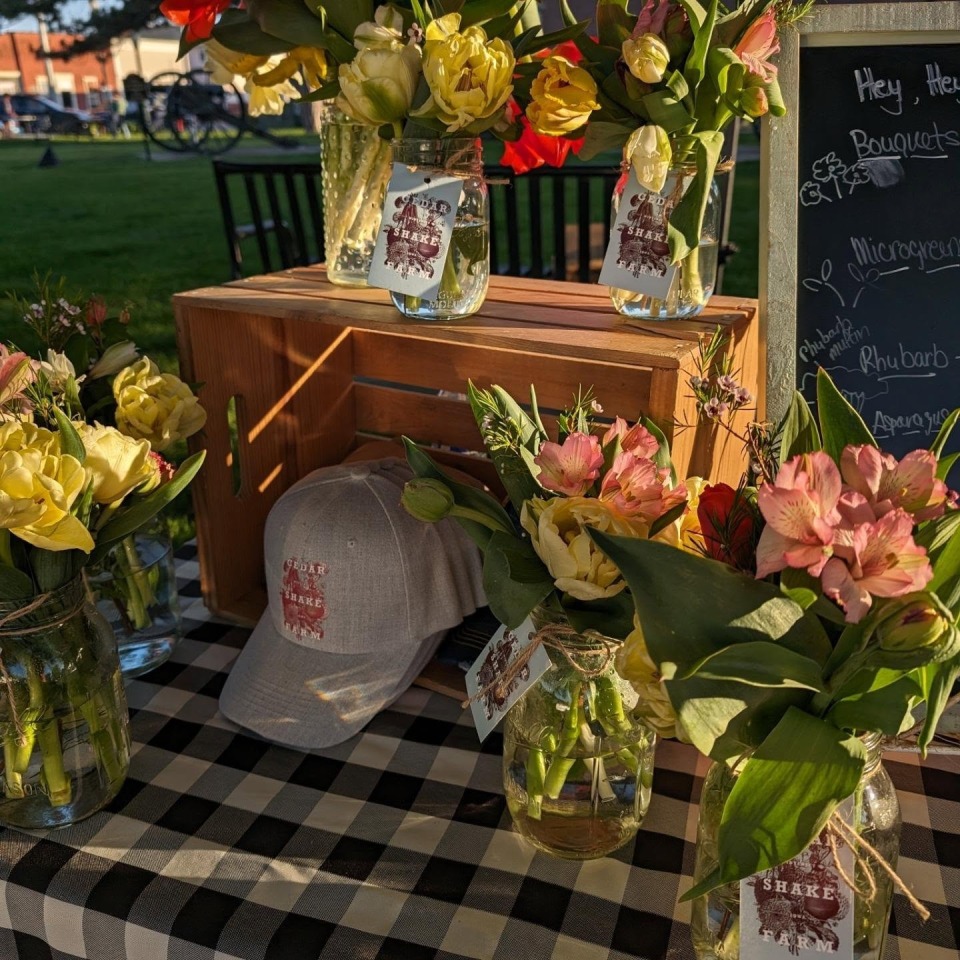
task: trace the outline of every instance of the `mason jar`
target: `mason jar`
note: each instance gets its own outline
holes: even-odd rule
[[[481,140],[473,138],[445,138],[435,140],[407,139],[393,140],[392,147],[394,162],[405,164],[412,169],[436,171],[437,175],[452,175],[462,180],[462,189],[448,251],[440,270],[439,290],[434,300],[391,292],[392,302],[405,317],[422,320],[453,320],[468,317],[479,310],[486,296],[490,273],[488,192],[483,175]],[[410,256],[422,257],[429,270],[435,269],[429,262],[431,249],[421,249],[419,244]],[[394,216],[402,216],[404,211],[398,211]]]

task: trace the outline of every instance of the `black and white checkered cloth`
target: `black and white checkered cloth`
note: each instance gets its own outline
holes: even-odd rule
[[[638,839],[607,859],[583,863],[559,860],[534,851],[512,832],[502,792],[499,736],[480,746],[469,715],[450,699],[414,688],[348,743],[310,755],[278,747],[242,733],[217,713],[217,698],[246,632],[210,621],[200,601],[196,565],[188,547],[178,567],[188,634],[170,663],[128,686],[134,749],[128,781],[110,809],[74,826],[40,834],[0,830],[0,960],[313,960],[320,957],[335,960],[626,960],[632,958],[691,960],[687,907],[676,900],[690,885],[702,763],[682,744],[658,746],[653,803]],[[900,874],[932,913],[924,925],[898,896],[884,960],[957,960],[960,937],[960,758],[891,754],[886,763],[898,787],[904,819]]]

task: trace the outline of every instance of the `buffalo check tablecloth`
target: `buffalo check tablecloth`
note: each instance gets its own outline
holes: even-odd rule
[[[243,733],[217,713],[218,694],[246,635],[244,630],[213,622],[203,609],[192,548],[180,554],[178,572],[188,634],[168,664],[128,686],[134,746],[128,781],[109,809],[77,825],[41,834],[0,830],[0,960],[315,960],[427,960],[626,960],[632,958],[691,960],[687,907],[676,900],[690,886],[702,763],[682,744],[660,744],[650,813],[637,840],[607,859],[579,864],[536,853],[512,832],[501,789],[499,735],[480,746],[469,714],[448,698],[413,688],[347,744],[309,754],[278,747]],[[960,758],[934,755],[921,764],[912,754],[892,753],[885,760],[899,790],[904,819],[900,874],[932,913],[927,924],[920,923],[898,895],[885,960],[957,960],[960,933]]]

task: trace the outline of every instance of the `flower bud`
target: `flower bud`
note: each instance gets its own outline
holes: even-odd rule
[[[114,375],[124,368],[136,362],[138,354],[136,345],[131,341],[120,341],[107,348],[88,373],[89,380],[96,379],[101,377]]]
[[[406,511],[417,520],[431,523],[438,522],[448,516],[455,506],[453,494],[444,482],[431,478],[415,478],[405,484],[401,502]]]
[[[882,652],[896,655],[929,652],[931,661],[940,661],[949,657],[960,643],[950,612],[935,595],[925,592],[915,592],[893,600],[884,607],[884,615],[877,624],[875,637]]]
[[[622,43],[622,56],[631,74],[637,79],[645,83],[656,83],[662,80],[669,64],[670,54],[666,44],[656,34],[648,33],[636,38],[629,38]]]
[[[742,92],[740,98],[740,105],[746,115],[754,119],[760,118],[769,112],[769,102],[764,86],[747,86]]]
[[[632,164],[640,185],[657,194],[663,189],[672,159],[672,150],[668,135],[664,129],[652,124],[647,124],[634,131],[630,136],[624,149],[624,159]]]

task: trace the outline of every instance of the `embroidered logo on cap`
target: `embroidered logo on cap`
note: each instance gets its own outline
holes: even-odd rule
[[[289,557],[284,563],[280,594],[283,612],[284,627],[298,637],[320,639],[324,637],[323,622],[328,614],[323,587],[321,580],[330,572],[327,563],[317,563]]]

